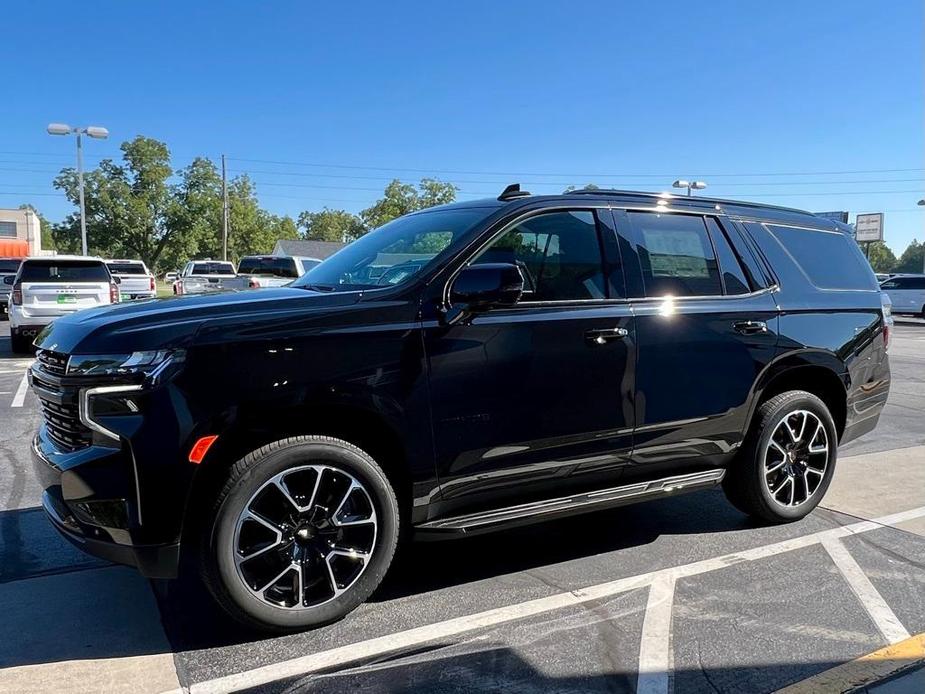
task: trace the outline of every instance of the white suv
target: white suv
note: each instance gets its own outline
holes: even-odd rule
[[[888,294],[892,303],[892,310],[894,314],[918,314],[925,318],[925,274],[904,274],[894,276],[884,281],[880,285],[882,291]]]
[[[56,318],[86,308],[119,302],[118,280],[113,278],[104,261],[99,258],[75,256],[55,256],[44,258],[25,258],[13,280],[10,307],[11,336],[12,350],[19,353],[28,352],[34,339],[42,329]]]

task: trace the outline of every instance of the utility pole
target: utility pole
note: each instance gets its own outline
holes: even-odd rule
[[[223,238],[222,257],[223,261],[227,261],[228,229],[229,213],[227,187],[225,154],[221,154],[222,172],[222,186],[223,208]]]

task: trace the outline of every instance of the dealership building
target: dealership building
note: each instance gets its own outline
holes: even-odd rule
[[[41,240],[41,227],[39,219],[35,212],[29,209],[0,209],[0,257],[21,257],[42,255]]]

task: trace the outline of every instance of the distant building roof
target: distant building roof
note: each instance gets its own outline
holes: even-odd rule
[[[321,259],[325,259],[347,245],[340,242],[335,242],[312,240],[278,240],[272,252],[273,255],[298,256],[311,257]]]

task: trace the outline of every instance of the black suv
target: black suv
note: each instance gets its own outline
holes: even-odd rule
[[[889,391],[889,317],[870,266],[843,227],[805,212],[742,202],[601,190],[533,197],[511,185],[499,198],[441,206],[400,218],[354,242],[285,288],[178,298],[83,311],[57,320],[39,335],[31,380],[45,416],[32,445],[46,512],[61,533],[91,554],[137,566],[148,577],[176,576],[182,548],[197,558],[207,587],[232,615],[254,626],[290,630],[336,620],[370,597],[390,565],[400,535],[458,536],[721,485],[733,505],[772,524],[800,519],[818,504],[833,477],[837,446],[875,428]]]

